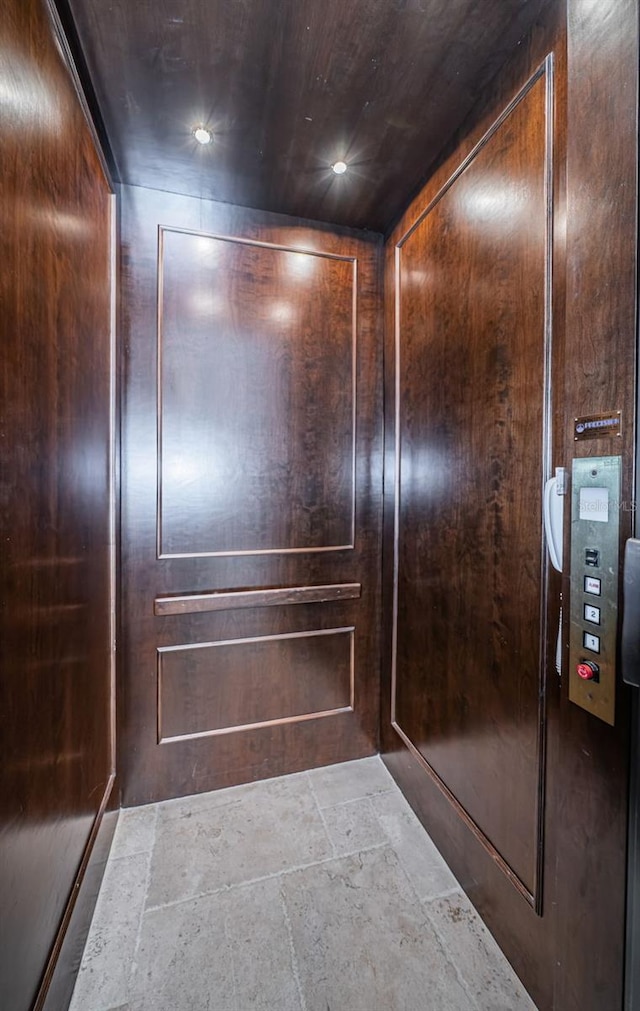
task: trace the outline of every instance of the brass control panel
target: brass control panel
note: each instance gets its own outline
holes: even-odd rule
[[[621,489],[621,456],[574,459],[572,470],[570,659],[569,670],[569,699],[609,724],[614,725],[615,707],[616,654],[618,615],[619,522]]]

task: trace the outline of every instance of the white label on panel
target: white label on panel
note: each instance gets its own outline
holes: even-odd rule
[[[585,620],[600,625],[600,608],[592,605],[584,604],[584,616]]]
[[[600,596],[601,592],[601,581],[599,578],[591,577],[585,577],[584,582],[584,586],[585,592]]]
[[[607,523],[609,510],[609,490],[606,488],[590,487],[580,487],[579,516],[580,520],[586,520]]]

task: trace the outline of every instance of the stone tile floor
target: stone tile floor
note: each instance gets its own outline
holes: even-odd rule
[[[444,1011],[535,1011],[534,1006],[378,757],[122,812],[75,989],[70,1011]]]

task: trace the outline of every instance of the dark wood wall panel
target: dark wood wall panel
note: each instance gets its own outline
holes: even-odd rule
[[[385,660],[383,666],[383,752],[391,770],[541,1009],[553,1007],[555,835],[553,817],[544,807],[544,787],[554,780],[545,761],[557,684],[552,675],[559,607],[559,582],[550,575],[550,594],[540,531],[543,478],[558,461],[559,432],[547,379],[562,362],[562,315],[550,331],[551,313],[563,307],[562,232],[554,223],[562,220],[564,116],[564,9],[558,4],[551,6],[499,77],[428,185],[408,209],[387,243],[386,342],[386,368],[385,593]]]
[[[195,792],[369,754],[377,747],[381,497],[381,397],[380,238],[207,201],[127,187],[122,190],[124,390],[123,459],[123,671],[121,701],[121,757],[126,805]],[[162,734],[180,739],[158,744],[157,651],[162,650]],[[158,496],[158,367],[161,378],[163,493]],[[225,646],[215,644],[263,638],[280,640],[280,647]],[[172,658],[165,648],[183,644],[211,647],[179,652]],[[232,733],[210,733],[241,722],[250,726]],[[162,507],[162,552],[157,539],[159,500]],[[323,635],[336,629],[354,629],[348,636]],[[353,695],[348,681],[353,648]],[[291,720],[316,710],[317,718]],[[215,678],[206,673],[215,656]]]
[[[191,736],[243,731],[248,726],[283,724],[331,715],[353,708],[353,628],[284,634],[210,643],[200,643],[166,647],[158,649],[158,737],[160,742]]]
[[[245,553],[334,549],[352,545],[354,517],[354,395],[356,264],[352,258],[302,252],[294,248],[163,229],[160,237],[159,372],[160,446],[159,555]]]
[[[76,879],[87,853],[87,844],[110,786],[112,772],[111,571],[111,194],[46,4],[37,0],[7,0],[0,9],[0,62],[2,77],[0,232],[0,324],[2,328],[0,477],[1,597],[0,772],[0,1006],[15,1011],[28,1011],[44,991],[54,964],[49,961],[75,894]]]
[[[576,456],[622,455],[622,507],[619,512],[621,548],[633,532],[636,419],[637,277],[638,65],[639,61],[638,4],[632,0],[586,4],[580,0],[569,0],[568,13],[567,286],[566,326],[567,364],[564,380],[566,415],[564,438],[566,459]],[[609,727],[569,702],[566,684],[563,688],[558,766],[558,831],[564,841],[558,860],[559,943],[563,962],[556,998],[558,1009],[593,1011],[622,1007],[624,947],[626,840],[628,806],[630,690],[617,679],[615,727]],[[613,410],[622,411],[622,437],[573,443],[573,418]],[[576,917],[574,896],[580,895],[586,911]]]
[[[533,901],[538,864],[541,725],[540,697],[545,683],[541,652],[544,591],[541,523],[547,427],[545,416],[547,285],[549,279],[547,193],[547,73],[536,79],[397,249],[398,439],[399,443],[398,570],[394,721],[456,799],[492,851],[499,855]]]
[[[393,240],[403,234],[469,151],[518,79],[518,68],[533,68],[547,49],[555,54],[555,125],[553,339],[551,362],[552,465],[569,465],[573,456],[623,453],[623,502],[632,503],[634,419],[635,415],[638,17],[636,4],[585,3],[569,0],[567,20],[563,3],[548,6],[548,29],[537,29],[496,83],[485,104],[460,137],[459,145],[406,215]],[[569,582],[550,572],[547,610],[545,723],[546,739],[545,843],[541,885],[541,917],[535,917],[505,879],[496,876],[488,853],[479,850],[473,834],[441,787],[425,776],[423,754],[399,745],[391,724],[391,666],[385,668],[383,743],[390,766],[540,1007],[563,1011],[621,1009],[623,997],[625,861],[629,743],[629,699],[623,685],[619,685],[615,728],[609,727],[568,702],[566,680],[556,678],[554,661],[558,595],[563,590],[564,612],[568,614]],[[628,423],[614,447],[607,438],[574,444],[573,421],[576,416],[621,410]],[[387,485],[386,544],[393,544],[393,497]],[[629,537],[632,507],[621,511],[621,538]],[[388,256],[388,290],[394,288],[395,265],[392,248]],[[442,675],[432,669],[425,652],[425,673],[436,685]],[[496,320],[500,318],[501,292],[493,279]],[[393,303],[386,308],[388,333],[395,331]],[[386,551],[385,586],[392,585],[393,571]],[[537,623],[537,610],[522,615],[523,626]],[[568,29],[568,77],[564,63],[565,25]],[[563,629],[563,660],[566,671],[568,631]],[[391,656],[393,633],[388,625],[386,656]],[[389,432],[394,435],[395,415],[388,411]],[[386,399],[393,405],[395,390],[389,382]],[[522,669],[522,656],[512,668],[515,679]],[[452,616],[466,609],[463,594]],[[429,737],[415,741],[427,754]],[[565,560],[569,553],[569,526],[566,522]],[[434,434],[442,440],[449,434],[445,426]],[[392,443],[389,447],[389,474],[393,473]],[[518,796],[513,795],[513,811],[518,811]],[[531,579],[530,564],[521,577]],[[417,635],[426,642],[429,631]]]

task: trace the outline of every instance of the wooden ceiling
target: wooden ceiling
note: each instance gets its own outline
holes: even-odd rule
[[[495,73],[547,3],[543,0],[172,0],[64,0],[70,7],[122,182],[178,192],[377,231],[388,230]],[[204,148],[195,143],[191,129],[202,122],[215,132],[215,142]],[[347,174],[335,177],[329,166],[338,159],[350,165]]]

